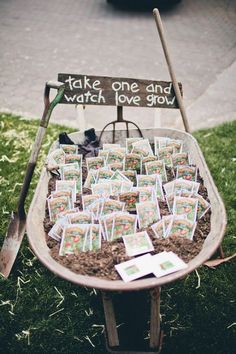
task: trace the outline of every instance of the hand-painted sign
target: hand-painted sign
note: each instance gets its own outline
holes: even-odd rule
[[[126,78],[106,77],[99,76],[81,75],[66,74],[60,73],[57,80],[66,84],[64,95],[60,103],[69,104],[94,105],[130,106],[137,107],[148,107],[152,108],[156,107],[163,108],[178,108],[178,105],[172,85],[172,82],[147,80]],[[179,83],[180,90],[182,90],[182,85]]]

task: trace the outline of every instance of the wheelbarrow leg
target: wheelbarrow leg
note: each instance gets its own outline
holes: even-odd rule
[[[108,343],[110,347],[118,347],[119,345],[119,341],[117,329],[116,324],[115,314],[113,304],[111,297],[111,295],[107,292],[102,292],[102,296],[104,311],[107,333]]]
[[[160,295],[161,289],[162,288],[158,287],[151,290],[150,291],[151,300],[150,327],[150,348],[155,348],[159,347],[160,343]]]

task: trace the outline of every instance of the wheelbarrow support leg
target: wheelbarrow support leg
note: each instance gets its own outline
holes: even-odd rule
[[[150,348],[156,348],[159,346],[160,342],[160,297],[161,289],[162,288],[158,287],[151,290],[150,289],[151,301],[150,328]]]
[[[114,347],[119,346],[119,341],[117,329],[116,324],[115,314],[113,304],[111,297],[111,295],[107,292],[102,292],[102,296],[104,311],[107,333],[108,343],[110,347]]]

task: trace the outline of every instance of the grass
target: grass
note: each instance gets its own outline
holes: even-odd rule
[[[106,351],[102,332],[104,320],[101,302],[99,294],[91,289],[80,288],[55,276],[39,263],[30,250],[27,239],[25,237],[9,280],[0,279],[0,353],[57,353],[104,354]],[[235,346],[236,333],[235,308],[235,261],[232,260],[213,270],[203,266],[182,280],[163,287],[161,300],[162,327],[165,331],[163,354],[177,353],[186,354],[200,353],[233,354]],[[0,243],[2,244],[9,220],[11,211],[16,209],[16,204],[29,156],[29,148],[34,140],[38,125],[38,121],[31,121],[5,114],[0,114],[1,131],[0,150],[0,182],[1,210]],[[235,173],[236,155],[235,146],[236,122],[231,122],[212,129],[198,131],[194,134],[200,145],[226,207],[228,219],[228,225],[223,244],[226,255],[234,254],[235,250],[236,201],[235,196],[236,182]],[[50,125],[45,138],[39,163],[34,176],[27,204],[29,205],[46,154],[51,144],[61,131],[72,131],[65,127]]]

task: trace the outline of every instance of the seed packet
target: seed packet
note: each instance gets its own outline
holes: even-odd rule
[[[98,199],[99,199],[99,195],[97,194],[93,194],[91,195],[82,195],[82,201],[83,211],[88,210],[88,207],[92,204]]]
[[[198,219],[202,218],[205,214],[210,208],[211,207],[209,202],[206,201],[201,195],[197,194],[195,194],[194,197],[195,198],[198,200],[197,217]]]
[[[148,201],[155,201],[155,189],[151,187],[134,187],[133,190],[139,193],[139,200],[138,202],[140,203]]]
[[[184,193],[194,193],[198,191],[200,184],[196,182],[190,181],[181,178],[174,180],[174,186],[173,193],[177,194]]]
[[[154,151],[155,155],[158,155],[158,150],[166,147],[167,145],[168,140],[170,140],[169,138],[165,137],[154,137]]]
[[[73,163],[77,162],[79,166],[79,168],[82,168],[82,154],[66,154],[65,157],[65,162],[66,164]]]
[[[99,198],[90,205],[88,206],[87,210],[92,213],[93,218],[94,220],[98,220],[101,215],[102,209],[104,202],[104,198]]]
[[[115,171],[112,176],[111,179],[111,180],[115,180],[124,181],[130,182],[128,178],[124,176],[122,172],[118,171]]]
[[[156,175],[137,175],[137,187],[151,187],[156,188]]]
[[[155,201],[151,202],[147,201],[149,202],[138,203],[136,204],[136,208],[138,217],[139,227],[141,228],[145,228],[161,219],[160,214],[159,206],[157,202]]]
[[[72,195],[72,201],[75,202],[76,200],[76,191],[77,193],[76,186],[76,181],[64,180],[56,180],[56,191],[67,190],[71,191]]]
[[[176,237],[184,237],[184,238],[192,240],[196,226],[196,222],[192,222],[186,219],[179,217],[174,217],[171,222],[166,234],[166,237],[171,237],[169,236]]]
[[[132,154],[136,154],[140,156],[142,158],[149,156],[149,153],[144,149],[137,147],[133,147],[131,151]]]
[[[168,234],[169,229],[171,225],[172,221],[174,217],[172,214],[171,215],[167,215],[162,217],[162,219],[164,227],[164,232],[165,232],[164,236],[165,238]]]
[[[97,176],[98,180],[101,179],[109,179],[113,176],[113,172],[110,170],[106,168],[102,169],[99,169],[97,173]]]
[[[107,143],[103,144],[103,150],[107,151],[111,151],[117,148],[120,148],[121,146],[121,145],[117,143],[116,145],[115,143],[109,144],[110,143]]]
[[[174,149],[173,146],[167,146],[169,147],[162,148],[158,150],[158,160],[162,160],[164,161],[166,166],[171,167],[172,167],[172,154],[174,153]]]
[[[127,153],[131,153],[133,146],[132,144],[141,140],[142,140],[144,139],[140,137],[136,137],[134,138],[126,138],[126,151]]]
[[[151,224],[151,229],[152,229],[157,239],[158,238],[165,238],[165,231],[164,222],[162,218],[161,220],[156,223],[152,225]]]
[[[92,184],[91,188],[92,190],[92,194],[97,194],[101,197],[105,198],[110,196],[112,191],[110,183],[98,183],[96,184]]]
[[[63,190],[59,191],[53,191],[49,197],[50,198],[56,198],[64,196],[68,197],[70,202],[70,204],[71,208],[73,204],[72,199],[72,192],[68,190]]]
[[[136,202],[137,204],[139,200],[139,193],[137,192],[125,192],[127,193],[122,193],[119,195],[119,199],[120,201],[125,203],[125,209],[131,211],[135,210],[136,206]]]
[[[174,193],[174,188],[175,180],[173,180],[164,184],[163,185],[166,196],[167,195]]]
[[[159,174],[161,177],[162,182],[166,182],[167,181],[167,177],[165,165],[164,161],[158,160],[156,161],[154,161],[145,163],[146,174],[149,175],[155,174]]]
[[[151,156],[148,156],[143,158],[142,163],[143,165],[147,163],[147,162],[156,161],[157,160],[157,156],[153,156],[155,155]]]
[[[129,170],[125,171],[122,171],[122,174],[126,177],[135,185],[136,185],[137,181],[136,179],[137,173],[135,170]]]
[[[153,176],[156,176],[156,188],[155,186],[156,195],[158,199],[163,201],[165,200],[163,191],[161,178],[159,174],[157,174]]]
[[[101,148],[98,152],[98,157],[102,157],[106,160],[108,155],[108,151],[106,150],[101,150]]]
[[[60,148],[66,153],[64,154],[78,154],[78,146],[73,144],[69,145],[70,144],[60,144]]]
[[[151,257],[151,265],[153,274],[158,278],[172,273],[183,269],[187,268],[187,264],[183,261],[175,254],[172,252],[161,252]]]
[[[66,218],[67,218],[68,222],[68,223],[73,224],[91,224],[93,221],[92,214],[89,212],[81,211],[83,212],[72,213],[74,214],[68,214]]]
[[[103,204],[101,212],[101,215],[111,214],[111,213],[119,211],[124,211],[125,203],[115,200],[110,199],[106,199]]]
[[[67,221],[65,217],[63,218],[58,218],[57,222],[56,222],[48,233],[49,236],[59,242],[61,241],[62,236],[64,228],[64,227],[67,223]]]
[[[170,139],[169,139],[166,144],[166,147],[171,146],[174,148],[174,152],[176,153],[180,153],[182,152],[183,142],[182,140]]]
[[[189,158],[188,153],[176,153],[172,155],[172,161],[173,167],[181,166],[185,165],[189,165]]]
[[[70,201],[68,197],[66,196],[60,196],[62,197],[53,198],[49,198],[47,199],[49,214],[50,219],[52,222],[56,222],[58,219],[58,214],[63,211],[68,210],[71,208]]]
[[[198,199],[196,198],[176,197],[174,198],[173,211],[173,215],[185,215],[187,219],[193,222],[197,221],[196,220],[197,215]]]
[[[196,181],[197,175],[197,168],[194,166],[177,166],[176,171],[176,179],[181,178],[182,178],[189,181]]]
[[[75,213],[79,211],[79,208],[71,208],[73,209],[66,210],[62,212],[61,211],[58,215],[58,221],[63,218],[70,214],[71,214]]]
[[[118,214],[114,216],[113,230],[112,233],[112,240],[116,239],[123,236],[124,235],[133,234],[136,232],[137,224],[137,217],[138,216],[129,214],[123,213],[122,214]]]
[[[152,244],[151,240],[146,231],[142,231],[144,232],[140,232],[123,236],[122,236],[125,246],[127,255],[131,257],[134,256],[152,251],[154,250],[153,244]]]
[[[79,169],[79,165],[78,162],[73,162],[75,163],[61,164],[60,167],[60,172],[61,180],[65,179],[64,178],[64,169],[72,168],[75,169]]]
[[[63,256],[67,254],[77,254],[84,251],[85,244],[86,240],[86,236],[88,232],[89,226],[89,225],[82,224],[82,225],[78,224],[74,224],[72,225],[68,225],[64,227],[64,229],[60,248],[59,253],[60,256]]]
[[[95,251],[101,248],[101,228],[99,224],[94,224],[90,225],[90,249],[91,251]]]
[[[117,163],[107,164],[107,167],[112,171],[122,171],[123,174],[124,164],[122,161],[121,163]]]
[[[166,195],[165,197],[168,208],[170,212],[171,214],[173,210],[173,208],[174,200],[176,195],[173,193]]]
[[[145,276],[151,273],[151,268],[149,265],[151,257],[150,253],[144,255],[119,264],[114,266],[119,274],[125,283],[126,282],[132,281],[134,280]]]
[[[104,157],[98,156],[100,157],[90,157],[86,158],[86,162],[88,171],[91,170],[97,170],[104,167],[105,166],[105,162]]]
[[[64,167],[63,174],[64,180],[67,181],[75,181],[76,183],[76,189],[77,193],[82,193],[82,170],[80,169],[76,169],[68,167],[69,168]]]
[[[110,214],[103,216],[103,221],[105,229],[106,240],[109,241],[111,241],[112,240],[113,230],[114,217],[114,213]]]
[[[121,191],[122,193],[129,192],[131,191],[133,187],[133,183],[130,181],[124,181],[123,180],[122,185]]]
[[[114,150],[115,151],[109,151],[107,156],[106,163],[107,164],[119,163],[123,163],[123,162],[125,155],[124,153]]]
[[[122,191],[122,186],[123,182],[119,180],[114,180],[110,182],[111,184],[111,195],[116,196],[118,196]]]
[[[53,165],[57,166],[65,163],[65,153],[62,148],[57,148],[59,149],[56,149],[51,152],[50,153],[47,158],[47,164],[49,165]]]
[[[136,154],[135,154],[130,153],[126,155],[124,161],[125,161],[124,164],[125,170],[134,170],[138,172],[140,172],[142,168],[142,159],[140,155]]]
[[[145,153],[144,157],[148,156],[150,156],[148,155],[153,156],[153,152],[150,144],[148,139],[142,139],[142,140],[135,142],[132,144],[133,148],[136,148],[141,149],[145,151]]]
[[[94,184],[98,181],[97,180],[98,171],[93,170],[89,170],[86,179],[84,183],[84,188],[88,188],[90,189],[92,184]]]

